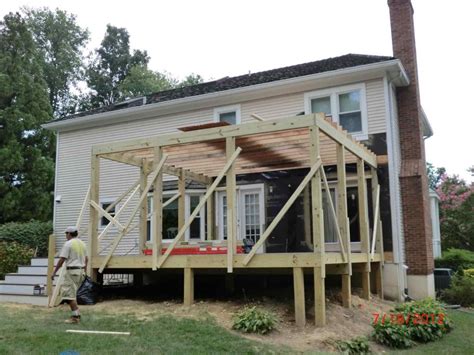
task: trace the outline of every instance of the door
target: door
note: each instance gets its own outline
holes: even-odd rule
[[[263,185],[246,185],[238,187],[236,199],[237,223],[237,240],[243,240],[244,238],[251,239],[256,243],[260,238],[263,232],[265,216],[264,211],[264,200]],[[217,199],[216,220],[218,224],[218,232],[220,240],[227,240],[227,198],[225,190],[217,192]],[[263,252],[264,248],[260,248],[257,252]]]

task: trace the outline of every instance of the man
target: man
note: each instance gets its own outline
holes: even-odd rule
[[[60,253],[60,259],[56,266],[52,276],[53,281],[58,270],[66,263],[66,271],[63,284],[61,286],[60,297],[69,304],[72,314],[70,319],[66,320],[66,323],[77,324],[79,323],[81,318],[76,297],[78,288],[80,287],[85,277],[85,271],[87,267],[88,259],[86,252],[86,246],[83,241],[77,238],[78,234],[78,231],[76,227],[68,227],[65,231],[67,240]]]

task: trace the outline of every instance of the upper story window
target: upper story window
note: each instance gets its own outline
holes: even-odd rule
[[[214,121],[217,122],[226,122],[230,124],[240,124],[241,122],[241,112],[240,105],[233,105],[235,106],[230,106],[215,108],[214,111]]]
[[[358,84],[349,86],[320,90],[305,94],[305,110],[306,114],[320,112],[324,112],[327,116],[332,117],[333,121],[337,122],[357,139],[367,139],[368,132],[367,111],[366,105],[365,84]]]

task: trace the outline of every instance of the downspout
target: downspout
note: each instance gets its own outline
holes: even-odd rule
[[[54,186],[53,207],[53,234],[55,233],[56,227],[56,223],[57,207],[58,203],[56,202],[57,190],[58,171],[59,153],[59,131],[56,131],[56,146],[55,167],[55,171]]]

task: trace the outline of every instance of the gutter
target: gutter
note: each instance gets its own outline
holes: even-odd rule
[[[314,81],[323,87],[337,86],[337,81],[347,80],[356,77],[361,77],[356,79],[362,81],[367,79],[368,74],[382,77],[388,73],[393,74],[392,79],[398,86],[405,86],[409,84],[409,79],[399,59],[331,71],[255,85],[211,93],[193,96],[162,102],[113,111],[57,121],[52,121],[41,125],[46,129],[59,131],[64,130],[72,130],[148,118],[203,108],[212,107],[244,101],[308,90],[305,86],[313,85],[310,90],[314,90]]]

